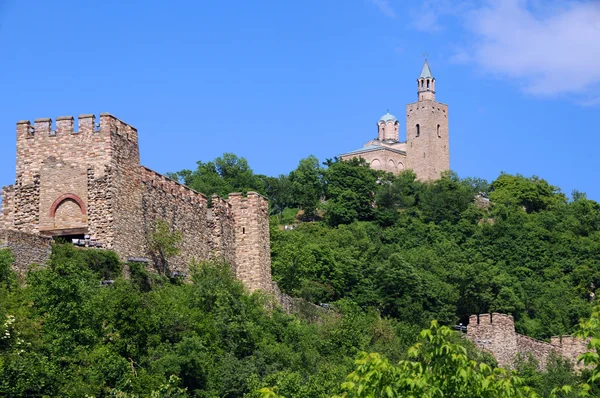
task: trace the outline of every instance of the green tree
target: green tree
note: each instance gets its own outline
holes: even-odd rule
[[[187,169],[167,174],[172,178],[182,181],[186,185],[210,197],[214,194],[225,197],[232,192],[244,192],[253,190],[265,195],[265,189],[264,182],[262,178],[254,174],[246,159],[230,153],[224,153],[223,155],[209,162],[198,161],[196,170],[192,171]]]
[[[368,220],[372,218],[374,210],[375,194],[377,190],[377,180],[382,173],[371,169],[363,158],[355,158],[348,160],[342,160],[337,158],[333,160],[329,159],[324,164],[328,167],[324,172],[325,191],[327,200],[326,211],[326,220],[331,225],[347,224],[356,220]]]
[[[459,221],[462,214],[473,201],[474,193],[466,185],[461,183],[456,174],[450,173],[446,173],[438,180],[425,184],[419,196],[418,207],[421,211],[426,221],[431,221],[439,223],[445,220],[454,223]]]
[[[511,175],[502,173],[491,185],[490,201],[510,206],[519,206],[529,213],[543,210],[554,207],[558,205],[566,203],[566,196],[556,187],[551,185],[546,181],[536,176],[528,178],[519,174],[515,175]]]
[[[182,235],[180,231],[173,230],[169,224],[169,223],[164,220],[156,220],[153,231],[149,233],[148,240],[148,246],[152,253],[154,258],[154,262],[157,267],[158,274],[169,276],[171,275],[169,264],[169,259],[179,254],[181,250],[179,246],[182,239]]]
[[[307,158],[301,159],[297,168],[289,174],[289,180],[291,184],[291,189],[295,204],[304,211],[304,218],[309,220],[313,219],[320,200],[323,194],[322,171],[317,158],[311,155]]]
[[[534,397],[538,396],[528,387],[524,386],[524,380],[500,368],[493,369],[485,363],[478,363],[468,358],[464,347],[451,342],[449,338],[454,332],[446,327],[438,326],[436,322],[432,322],[430,329],[422,330],[418,343],[409,350],[409,359],[401,361],[396,365],[390,364],[388,360],[375,353],[368,354],[363,353],[356,363],[356,369],[348,377],[342,388],[345,392],[340,397],[463,397],[467,398]]]

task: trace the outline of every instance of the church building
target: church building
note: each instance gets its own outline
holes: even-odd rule
[[[405,169],[413,169],[418,179],[423,181],[439,179],[442,172],[450,170],[449,150],[448,106],[435,100],[435,88],[436,80],[433,75],[426,59],[417,82],[417,91],[418,97],[416,102],[406,105],[406,141],[400,141],[399,136],[400,121],[388,111],[377,123],[377,138],[369,141],[361,148],[338,156],[343,160],[359,157],[365,159],[373,169],[388,171],[396,174]]]

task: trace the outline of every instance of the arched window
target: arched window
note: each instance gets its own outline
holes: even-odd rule
[[[416,137],[419,137],[420,135],[420,125],[418,124],[416,124]]]
[[[438,124],[437,127],[437,136],[441,138],[440,128],[440,124]]]
[[[427,87],[429,90],[430,86],[430,81],[431,80],[427,79]]]
[[[421,80],[421,87],[425,86],[424,85],[424,80]]]

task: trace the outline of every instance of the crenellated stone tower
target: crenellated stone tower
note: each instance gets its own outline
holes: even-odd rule
[[[32,262],[44,263],[51,239],[59,237],[72,241],[83,242],[85,246],[112,249],[123,259],[144,257],[158,259],[150,248],[149,239],[158,219],[166,221],[172,229],[182,232],[181,253],[169,261],[171,271],[186,272],[191,262],[217,258],[226,261],[249,290],[272,291],[269,231],[268,200],[255,192],[248,192],[246,196],[234,193],[226,200],[214,197],[211,209],[205,196],[140,164],[138,133],[134,127],[107,113],[102,113],[98,124],[93,114],[79,115],[77,127],[73,116],[57,117],[55,123],[49,118],[36,119],[32,125],[27,119],[17,123],[16,184],[2,188],[2,207],[0,211],[0,247],[10,247],[15,252],[17,269],[24,270]]]
[[[432,180],[439,179],[442,172],[450,169],[449,148],[448,105],[435,101],[435,88],[436,80],[432,74],[426,59],[420,75],[417,80],[418,90],[418,101],[406,106],[406,132],[407,144],[406,149],[408,165],[416,174],[420,180]]]

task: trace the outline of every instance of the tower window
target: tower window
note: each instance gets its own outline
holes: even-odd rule
[[[416,137],[419,137],[420,135],[420,125],[418,124],[416,124]]]
[[[430,86],[430,81],[431,80],[427,79],[427,87],[429,90]]]
[[[440,124],[438,124],[437,127],[437,136],[441,138],[440,128]]]

